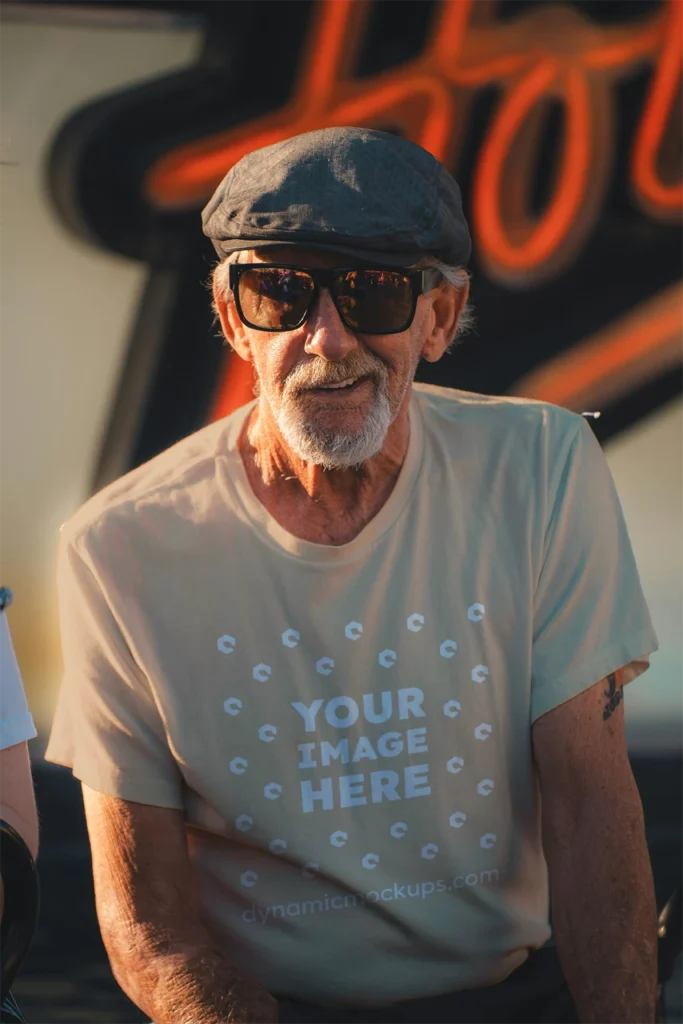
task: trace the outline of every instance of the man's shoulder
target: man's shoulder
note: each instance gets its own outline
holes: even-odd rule
[[[143,511],[157,510],[161,515],[167,512],[174,514],[193,505],[192,492],[201,492],[206,497],[216,474],[216,464],[219,457],[231,452],[231,427],[237,417],[242,418],[243,410],[238,410],[236,414],[205,426],[109,484],[86,501],[61,527],[62,538],[73,542],[115,520],[123,520]]]
[[[558,437],[574,436],[582,420],[581,416],[565,408],[538,400],[508,396],[490,395],[456,389],[424,384],[413,384],[413,394],[420,407],[424,419],[433,429],[447,431],[452,427],[458,429],[464,426],[490,431],[491,435],[529,430],[536,434],[539,430]]]

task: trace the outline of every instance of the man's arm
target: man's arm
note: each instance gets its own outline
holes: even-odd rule
[[[213,940],[201,921],[181,811],[139,804],[101,794],[83,786],[84,802],[91,847],[98,919],[115,978],[129,997],[158,1024],[267,1024],[277,1021],[277,1003],[263,987],[235,966]]]
[[[560,960],[582,1022],[648,1024],[654,1020],[656,984],[656,909],[652,873],[645,839],[642,806],[628,759],[625,741],[621,672],[614,673],[538,719],[532,727],[532,740],[541,784],[544,849],[549,868],[551,903],[555,936]]]

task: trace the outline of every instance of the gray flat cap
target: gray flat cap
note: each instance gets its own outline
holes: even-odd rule
[[[469,261],[471,243],[458,185],[443,165],[418,145],[389,133],[354,127],[335,127],[303,134],[247,154],[231,168],[202,212],[203,229],[221,257],[240,249],[260,248],[285,244],[327,249],[355,256],[361,260],[395,266],[411,265],[430,254],[453,266],[463,266]]]

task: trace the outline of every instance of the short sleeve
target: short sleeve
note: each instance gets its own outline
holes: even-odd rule
[[[5,749],[34,738],[37,733],[27,702],[5,612],[3,610],[0,614],[0,749]]]
[[[181,775],[167,742],[165,728],[147,679],[126,643],[123,625],[112,609],[94,568],[62,534],[59,551],[57,580],[64,673],[46,756],[47,760],[70,767],[77,778],[96,791],[140,803],[176,808],[183,808]]]
[[[642,589],[620,502],[604,455],[589,425],[581,419],[567,453],[549,475],[552,485],[541,567],[535,594],[532,663],[531,722],[620,667],[626,667],[627,683],[649,667],[649,655],[658,645]]]

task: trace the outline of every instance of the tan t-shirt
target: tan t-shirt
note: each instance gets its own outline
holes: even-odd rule
[[[540,798],[530,744],[531,722],[622,665],[631,678],[643,671],[656,644],[619,504],[600,446],[581,417],[543,403],[414,386],[409,452],[391,497],[372,522],[350,543],[335,548],[296,539],[274,521],[251,492],[236,444],[247,408],[191,436],[95,495],[65,526],[60,541],[59,584],[65,675],[48,753],[94,790],[144,803],[183,809],[206,922],[224,949],[275,993],[331,1003],[382,1004],[500,981],[550,936],[546,868],[541,847]]]

